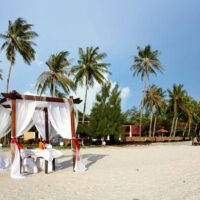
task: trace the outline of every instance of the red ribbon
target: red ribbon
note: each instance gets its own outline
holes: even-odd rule
[[[11,143],[14,144],[16,144],[19,150],[23,149],[23,145],[22,145],[19,143],[18,143],[16,138],[14,137],[11,138]]]
[[[79,153],[78,155],[80,148],[80,146],[78,138],[72,138],[72,142],[73,141],[75,145],[75,150],[74,148],[75,152],[75,159],[79,161],[80,160]]]
[[[17,141],[15,137],[12,137],[11,140],[12,145],[13,144],[17,144]]]
[[[78,138],[72,138],[73,141],[75,145],[75,150],[78,151],[80,150],[80,146]]]

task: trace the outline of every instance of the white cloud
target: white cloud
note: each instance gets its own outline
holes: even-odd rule
[[[86,110],[86,114],[89,114],[92,108],[94,103],[95,103],[96,98],[96,94],[98,94],[101,90],[101,85],[99,85],[96,81],[93,88],[89,88],[87,98]],[[121,90],[122,108],[123,111],[126,108],[126,104],[127,100],[130,95],[130,88],[126,87],[122,88],[120,88]],[[82,112],[84,104],[85,91],[85,87],[78,87],[76,94],[73,94],[74,97],[78,97],[84,101],[76,107]],[[111,80],[112,89],[116,84],[116,82],[113,82]]]
[[[35,63],[39,66],[43,66],[44,64],[44,62],[39,59],[36,53],[35,59]]]

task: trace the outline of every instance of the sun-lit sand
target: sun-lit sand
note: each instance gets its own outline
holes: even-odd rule
[[[42,172],[29,176],[24,180],[14,180],[10,178],[8,172],[0,172],[0,199],[11,200],[37,200],[51,199],[60,200],[136,200],[200,200],[200,146],[193,146],[188,142],[183,143],[159,144],[136,146],[111,147],[91,148],[82,149],[83,161],[89,169],[85,172],[75,173],[72,170],[71,155],[71,150],[66,150],[63,158],[58,161],[64,165],[64,169],[61,169],[47,175]]]

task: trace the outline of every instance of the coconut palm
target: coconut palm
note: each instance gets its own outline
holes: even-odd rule
[[[144,106],[146,107],[150,114],[150,120],[149,133],[149,137],[151,137],[152,133],[152,128],[153,116],[156,111],[160,113],[162,108],[163,107],[165,103],[164,98],[164,91],[163,93],[162,88],[160,88],[154,85],[151,85],[148,89],[145,96],[144,101]],[[155,120],[154,126],[155,128],[156,121],[156,117]]]
[[[133,72],[133,76],[137,75],[141,75],[141,79],[142,79],[144,84],[143,97],[141,101],[140,116],[140,126],[139,133],[141,137],[142,118],[143,116],[144,103],[144,100],[146,92],[146,82],[149,77],[150,74],[156,74],[157,71],[162,72],[162,68],[163,69],[160,62],[158,58],[159,54],[159,52],[158,50],[152,51],[150,45],[148,45],[143,48],[145,49],[138,47],[138,55],[134,57],[134,63],[131,67],[131,69]]]
[[[172,90],[167,90],[169,95],[168,110],[168,111],[173,113],[173,118],[171,127],[170,136],[175,136],[177,127],[178,118],[180,113],[185,110],[186,102],[186,98],[187,94],[186,90],[183,89],[183,85],[178,85],[174,84]]]
[[[67,58],[69,54],[67,51],[60,51],[62,52],[56,54],[52,54],[46,64],[48,66],[49,70],[42,73],[38,78],[35,86],[37,90],[37,93],[40,94],[40,95],[44,93],[48,90],[50,90],[50,92],[53,97],[58,96],[59,96],[60,92],[59,93],[58,88],[62,88],[66,94],[69,94],[70,89],[75,90],[75,86],[74,82],[68,77],[71,75],[71,69],[67,67],[70,65],[70,60]]]
[[[4,34],[0,34],[0,38],[4,39],[5,41],[1,47],[1,49],[5,49],[7,58],[10,63],[10,66],[7,79],[6,91],[8,92],[9,91],[9,87],[11,72],[16,59],[16,52],[18,52],[22,57],[25,62],[29,65],[30,65],[31,61],[35,59],[35,51],[32,47],[36,44],[32,41],[36,36],[37,38],[38,34],[32,30],[33,25],[32,24],[28,24],[25,19],[19,18],[13,22],[9,21],[8,29],[6,33]]]
[[[87,94],[89,87],[93,87],[96,80],[99,84],[103,84],[107,81],[105,75],[109,73],[108,68],[108,66],[111,64],[105,63],[102,60],[107,56],[106,53],[99,53],[99,47],[94,48],[92,47],[87,47],[85,52],[82,48],[79,48],[79,56],[78,65],[74,67],[73,71],[75,74],[75,83],[85,87],[85,92],[84,105],[83,112],[82,123],[84,123],[85,114],[87,98]]]

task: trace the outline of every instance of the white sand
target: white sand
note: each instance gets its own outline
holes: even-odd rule
[[[191,146],[191,143],[173,143],[169,144],[157,144],[141,146],[110,147],[100,148],[94,148],[82,149],[83,159],[89,170],[81,173],[76,173],[72,172],[71,154],[70,150],[66,150],[65,157],[59,160],[65,165],[65,168],[50,174],[46,175],[42,172],[30,176],[24,180],[14,180],[10,178],[8,172],[0,173],[0,200],[42,200],[46,199],[65,200],[142,200],[200,200],[200,146]]]

